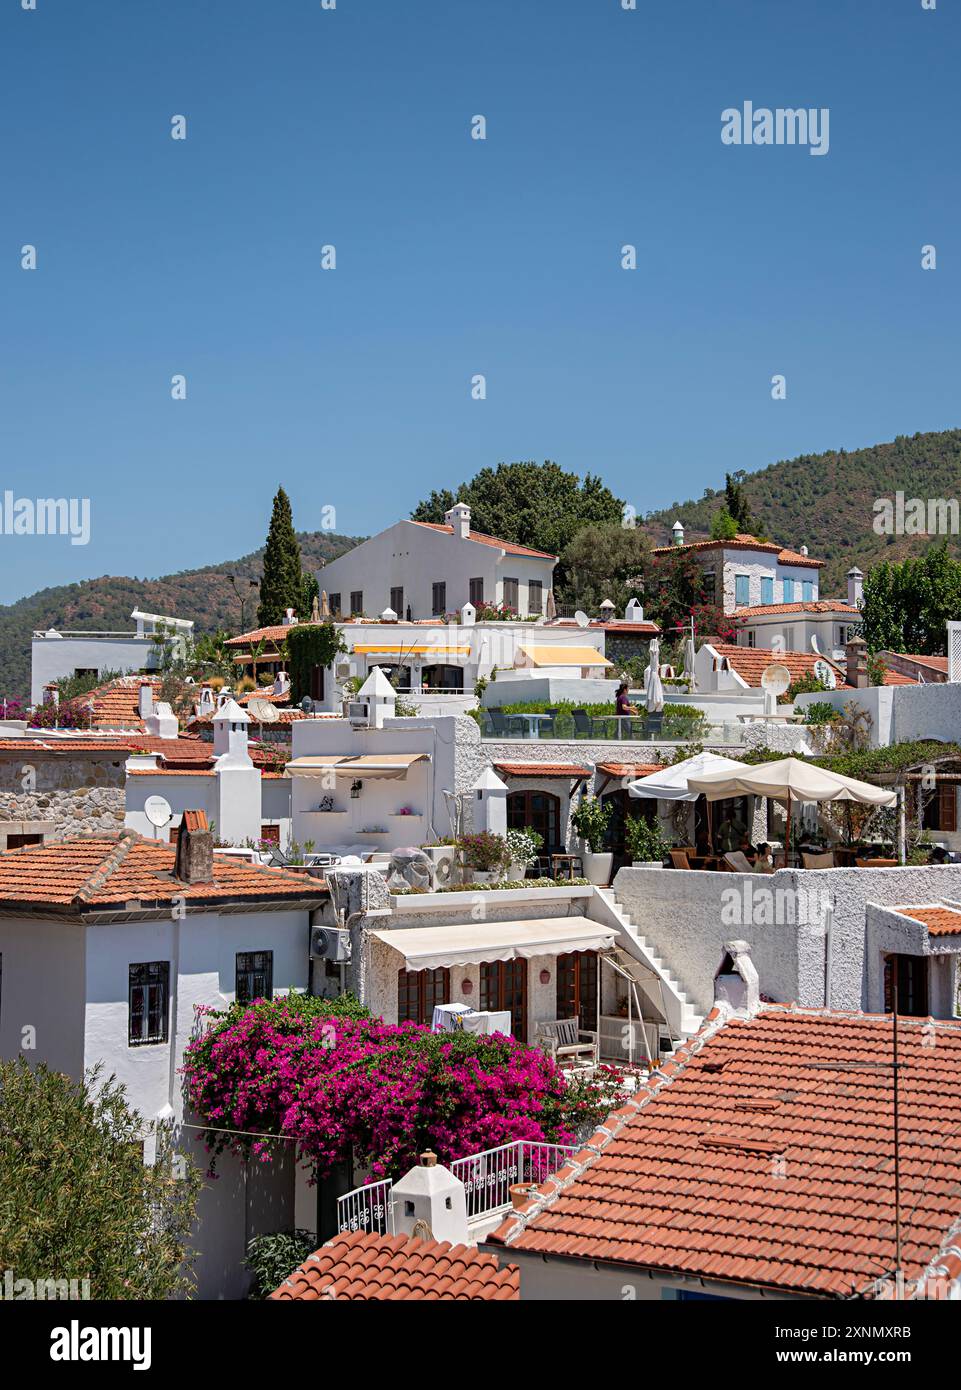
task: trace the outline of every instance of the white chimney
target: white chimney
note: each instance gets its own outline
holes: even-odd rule
[[[490,832],[505,836],[507,829],[507,802],[508,788],[489,765],[477,779],[471,789],[474,794],[473,825],[475,833]]]
[[[230,697],[216,711],[213,719],[214,735],[214,757],[226,755],[246,766],[252,766],[248,751],[248,728],[251,717]]]
[[[142,683],[139,688],[138,707],[138,711],[141,719],[145,719],[153,713],[153,688],[151,684],[147,683]]]
[[[465,1244],[468,1238],[466,1197],[464,1184],[445,1167],[437,1163],[436,1155],[428,1151],[421,1155],[421,1163],[393,1185],[394,1221],[396,1234],[411,1235],[419,1222],[421,1232],[426,1225],[433,1240]]]
[[[805,543],[800,546],[800,554],[804,556],[808,556],[809,552],[808,547]]]
[[[395,718],[396,698],[396,691],[379,666],[375,666],[355,697],[358,702],[366,702],[369,710],[369,728],[383,728],[385,718]]]
[[[214,717],[214,741],[216,789],[213,819],[216,824],[218,837],[227,843],[240,846],[260,838],[262,815],[262,782],[260,770],[254,766],[248,751],[249,715],[232,699],[228,699],[217,711]]]
[[[643,607],[637,599],[631,599],[628,603],[625,610],[625,621],[639,623],[644,622],[644,612]]]
[[[281,670],[276,673],[272,689],[273,695],[282,696],[288,694],[290,689],[290,682],[288,672]]]
[[[212,688],[208,685],[204,685],[201,689],[197,707],[198,714],[202,716],[205,714],[213,712],[215,705],[214,697]]]
[[[457,502],[445,515],[445,522],[452,527],[454,536],[463,539],[469,539],[471,515],[470,507],[462,502]]]
[[[460,611],[461,615],[461,626],[471,626],[475,624],[476,618],[476,609],[474,605],[467,601],[462,607]]]
[[[293,608],[288,607],[285,611],[285,617],[284,615],[283,625],[295,625],[297,620],[296,619],[295,612]]]
[[[673,523],[672,530],[672,540],[674,545],[683,545],[684,541],[684,529],[679,519]]]
[[[858,567],[854,566],[847,573],[847,601],[850,606],[860,608],[863,598],[863,573]]]
[[[721,963],[715,977],[715,1002],[727,1004],[732,1010],[750,1017],[757,1013],[760,1001],[758,972],[751,958],[751,946],[746,940],[736,940],[726,943]]]

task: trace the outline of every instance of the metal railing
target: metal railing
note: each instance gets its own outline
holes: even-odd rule
[[[517,1141],[449,1163],[450,1170],[465,1186],[468,1222],[505,1211],[511,1207],[510,1188],[517,1183],[540,1184],[560,1169],[569,1157],[577,1151],[578,1146],[525,1141]],[[362,1231],[385,1235],[394,1233],[394,1206],[391,1180],[385,1179],[377,1183],[358,1187],[340,1197],[337,1202],[337,1223],[339,1232]]]
[[[391,1179],[386,1179],[377,1183],[358,1187],[337,1200],[337,1218],[338,1230],[342,1232],[361,1231],[386,1235],[394,1233],[394,1211]]]
[[[540,1184],[557,1171],[571,1155],[577,1151],[577,1146],[521,1141],[515,1142],[452,1162],[449,1169],[465,1186],[468,1221],[495,1214],[511,1206],[510,1187],[519,1183]]]
[[[486,717],[482,729],[482,739],[498,741],[583,740],[620,742],[653,745],[675,742],[691,742],[744,745],[746,725],[736,721],[700,722],[669,715],[658,721],[645,721],[642,716],[586,715],[576,725],[570,717],[560,716],[552,721],[545,719],[528,721],[524,715],[504,714],[505,726],[496,732],[492,721]]]

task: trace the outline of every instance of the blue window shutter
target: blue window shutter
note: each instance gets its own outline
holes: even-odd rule
[[[761,605],[773,604],[774,600],[774,583],[773,578],[766,577],[761,579]]]

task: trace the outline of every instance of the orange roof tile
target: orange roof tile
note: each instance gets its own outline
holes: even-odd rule
[[[99,728],[143,730],[144,724],[139,712],[139,690],[142,685],[150,685],[156,695],[161,683],[159,678],[137,675],[131,675],[118,678],[64,703],[64,707],[82,713],[92,704],[94,709],[92,727]]]
[[[861,610],[844,602],[826,600],[806,601],[788,603],[748,606],[735,608],[733,616],[746,619],[757,616],[807,612],[818,614],[835,613],[861,617]]]
[[[363,1301],[428,1300],[451,1301],[511,1301],[519,1299],[519,1272],[514,1264],[499,1268],[495,1257],[463,1244],[416,1239],[405,1235],[389,1236],[363,1232],[342,1232],[307,1258],[271,1296],[276,1301],[315,1300]]]
[[[567,763],[507,762],[495,762],[493,767],[509,776],[528,777],[584,778],[591,775],[590,767]]]
[[[926,926],[930,935],[937,936],[961,933],[961,909],[948,907],[938,904],[929,906],[898,906],[892,909],[901,915],[906,916]]]
[[[188,884],[173,877],[175,849],[172,845],[144,839],[128,830],[116,838],[100,837],[61,841],[0,853],[0,904],[33,907],[56,907],[75,912],[100,908],[125,909],[131,902],[143,907],[169,906],[172,897],[181,895],[193,903],[286,899],[316,900],[326,893],[324,881],[227,857],[215,858],[213,882]]]
[[[890,1273],[895,1262],[892,1026],[890,1017],[802,1010],[765,1005],[754,1019],[726,1021],[715,1010],[699,1034],[604,1124],[560,1175],[544,1184],[524,1215],[511,1214],[487,1241],[519,1253],[595,1261],[826,1297],[872,1296],[875,1281]],[[948,1252],[961,1209],[961,1023],[903,1018],[899,1020],[899,1118],[903,1267],[909,1286]]]
[[[663,770],[665,765],[657,763],[633,763],[606,761],[596,765],[597,770],[610,776],[619,778],[628,777],[637,779]]]
[[[727,658],[728,666],[744,679],[749,687],[759,689],[761,676],[765,668],[772,663],[783,665],[789,670],[793,682],[803,675],[813,675],[815,662],[825,660],[836,671],[841,686],[846,684],[843,668],[828,659],[816,656],[813,652],[776,652],[772,649],[742,646],[717,642],[709,644],[719,657]]]
[[[773,542],[765,542],[747,533],[738,533],[734,538],[723,540],[710,538],[678,545],[671,545],[653,548],[652,553],[656,555],[668,554],[674,551],[698,551],[712,549],[751,549],[776,553],[779,563],[812,567],[823,567],[826,562],[811,557],[781,546]]]
[[[509,554],[556,560],[557,556],[484,534],[472,529],[468,532],[470,540],[493,547],[502,549]],[[411,524],[452,535],[453,527],[449,524],[412,521]]]

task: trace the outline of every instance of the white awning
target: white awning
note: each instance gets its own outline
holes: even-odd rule
[[[525,959],[543,955],[557,955],[577,951],[601,951],[611,948],[616,933],[589,918],[534,919],[484,924],[475,923],[371,932],[371,936],[384,943],[401,956],[407,969],[420,970],[504,960]]]
[[[413,764],[428,758],[428,753],[404,754],[303,756],[291,760],[287,765],[287,773],[295,775],[319,775],[332,774],[336,777],[356,779],[403,779]]]

